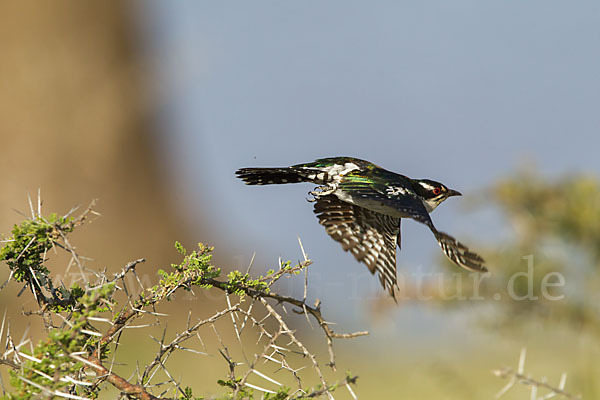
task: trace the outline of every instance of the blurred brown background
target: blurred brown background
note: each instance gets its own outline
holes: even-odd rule
[[[72,206],[79,205],[85,208],[93,198],[99,199],[97,210],[104,215],[78,241],[81,253],[94,258],[96,264],[116,268],[134,258],[145,256],[152,267],[170,262],[171,242],[186,235],[186,225],[164,190],[162,168],[154,154],[162,150],[154,145],[152,115],[154,102],[144,87],[145,72],[140,66],[129,9],[126,2],[97,2],[87,3],[66,1],[48,2],[0,2],[0,47],[2,54],[0,65],[0,139],[2,150],[0,165],[4,178],[0,209],[0,222],[4,230],[22,218],[13,209],[29,214],[28,194],[35,200],[40,187],[45,211],[66,213]]]

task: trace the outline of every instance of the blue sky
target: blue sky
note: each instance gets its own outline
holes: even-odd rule
[[[377,1],[227,2],[185,1],[136,3],[146,59],[161,100],[157,112],[162,150],[173,192],[190,219],[219,230],[221,250],[236,255],[241,267],[257,251],[257,266],[273,267],[278,257],[295,260],[301,256],[296,237],[300,235],[315,265],[311,266],[312,295],[330,302],[336,309],[357,309],[348,319],[363,322],[368,312],[359,299],[379,292],[379,282],[325,234],[305,199],[309,184],[252,188],[235,179],[235,169],[250,166],[286,166],[326,156],[352,155],[416,178],[425,177],[438,180],[464,193],[464,197],[450,200],[433,213],[435,224],[476,248],[479,238],[495,237],[489,230],[499,229],[497,218],[467,211],[463,205],[493,181],[510,173],[523,163],[535,165],[545,176],[599,171],[600,91],[600,4],[596,1],[569,2],[548,0],[490,2],[460,0],[454,1]],[[430,268],[439,252],[436,242],[426,228],[412,222],[403,224],[403,248],[398,257],[400,269]]]

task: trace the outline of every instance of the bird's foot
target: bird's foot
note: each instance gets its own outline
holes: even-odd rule
[[[314,197],[311,199],[307,199],[307,201],[312,202],[314,202],[324,196],[329,195],[333,193],[337,190],[337,186],[333,185],[321,185],[323,186],[318,186],[312,191],[308,192],[309,196],[310,195]]]

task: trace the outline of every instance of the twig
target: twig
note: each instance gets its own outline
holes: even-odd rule
[[[509,382],[496,394],[496,398],[498,399],[503,396],[517,383],[519,383],[531,387],[533,399],[537,398],[536,395],[538,388],[548,389],[551,392],[542,397],[545,399],[559,395],[572,400],[580,400],[581,397],[569,393],[564,390],[566,383],[566,374],[562,374],[559,387],[555,387],[544,381],[540,381],[527,376],[524,371],[526,353],[526,349],[522,348],[520,355],[517,370],[507,367],[492,371],[493,375],[503,378],[509,378]]]

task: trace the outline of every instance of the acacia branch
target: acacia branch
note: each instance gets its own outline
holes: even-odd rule
[[[352,333],[337,333],[332,330],[329,325],[330,323],[324,319],[322,315],[319,302],[314,307],[307,304],[305,300],[301,300],[288,296],[280,295],[274,292],[268,291],[260,291],[244,287],[237,287],[249,296],[260,299],[265,298],[275,299],[279,303],[287,303],[295,306],[300,309],[299,313],[307,313],[311,315],[316,319],[326,336],[328,347],[329,357],[330,355],[329,366],[335,371],[335,358],[333,350],[333,339],[348,339],[368,335],[369,331],[360,331]],[[213,279],[207,281],[215,287],[225,291],[228,291],[227,283]]]
[[[492,371],[495,375],[501,378],[511,378],[513,383],[518,382],[524,385],[529,386],[543,388],[549,390],[551,393],[559,395],[571,400],[581,400],[581,396],[574,395],[560,388],[552,386],[546,382],[540,381],[530,377],[511,368],[508,367]]]

